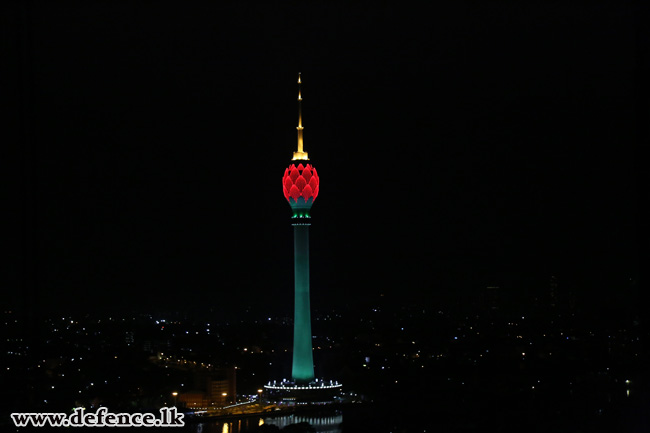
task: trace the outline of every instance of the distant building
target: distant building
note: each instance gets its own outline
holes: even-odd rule
[[[207,373],[201,372],[197,372],[194,379],[194,389],[186,392],[179,393],[177,400],[180,405],[189,409],[202,410],[212,408],[218,408],[230,405],[236,403],[236,371],[234,367],[229,368],[217,369]]]
[[[223,406],[236,403],[236,371],[234,367],[217,370],[218,373],[207,379],[206,387],[208,395],[216,406]]]
[[[210,405],[210,401],[205,392],[199,391],[193,391],[189,392],[179,393],[177,400],[180,406],[184,407],[188,409],[197,410],[203,410],[207,409]]]

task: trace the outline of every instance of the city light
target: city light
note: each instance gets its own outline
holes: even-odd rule
[[[335,385],[330,385],[310,386],[312,385],[305,386],[291,385],[283,386],[265,385],[264,388],[279,390],[298,389],[302,390],[306,389],[310,389],[314,390],[319,389],[327,389],[338,388],[342,387],[342,384],[337,384]]]

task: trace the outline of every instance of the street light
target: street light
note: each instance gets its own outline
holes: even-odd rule
[[[259,389],[257,390],[258,394],[258,403],[261,408],[262,403],[262,399],[261,401],[263,389]]]
[[[174,397],[174,405],[176,408],[177,404],[177,400],[178,392],[172,392],[172,396]]]

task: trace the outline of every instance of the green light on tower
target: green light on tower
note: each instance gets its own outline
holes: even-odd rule
[[[299,114],[298,129],[298,151],[294,153],[292,163],[285,171],[283,179],[283,186],[284,196],[288,200],[293,212],[292,223],[294,230],[294,279],[295,287],[294,310],[294,338],[293,351],[292,378],[295,383],[309,383],[315,379],[314,373],[312,343],[310,309],[309,266],[309,235],[310,217],[309,212],[313,203],[319,192],[319,178],[316,170],[309,162],[308,153],[303,151],[302,101],[300,85],[301,81],[299,73],[298,83],[299,87],[298,98]]]
[[[295,224],[294,229],[294,268],[295,290],[294,323],[294,333],[292,377],[295,382],[311,382],[314,378],[313,356],[310,311],[309,268],[309,224]]]

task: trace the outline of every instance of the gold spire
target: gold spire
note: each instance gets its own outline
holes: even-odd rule
[[[294,152],[292,160],[309,160],[308,153],[303,151],[303,136],[302,115],[302,108],[301,85],[301,75],[299,72],[298,77],[298,115],[298,125],[297,129],[298,139],[297,152]]]

